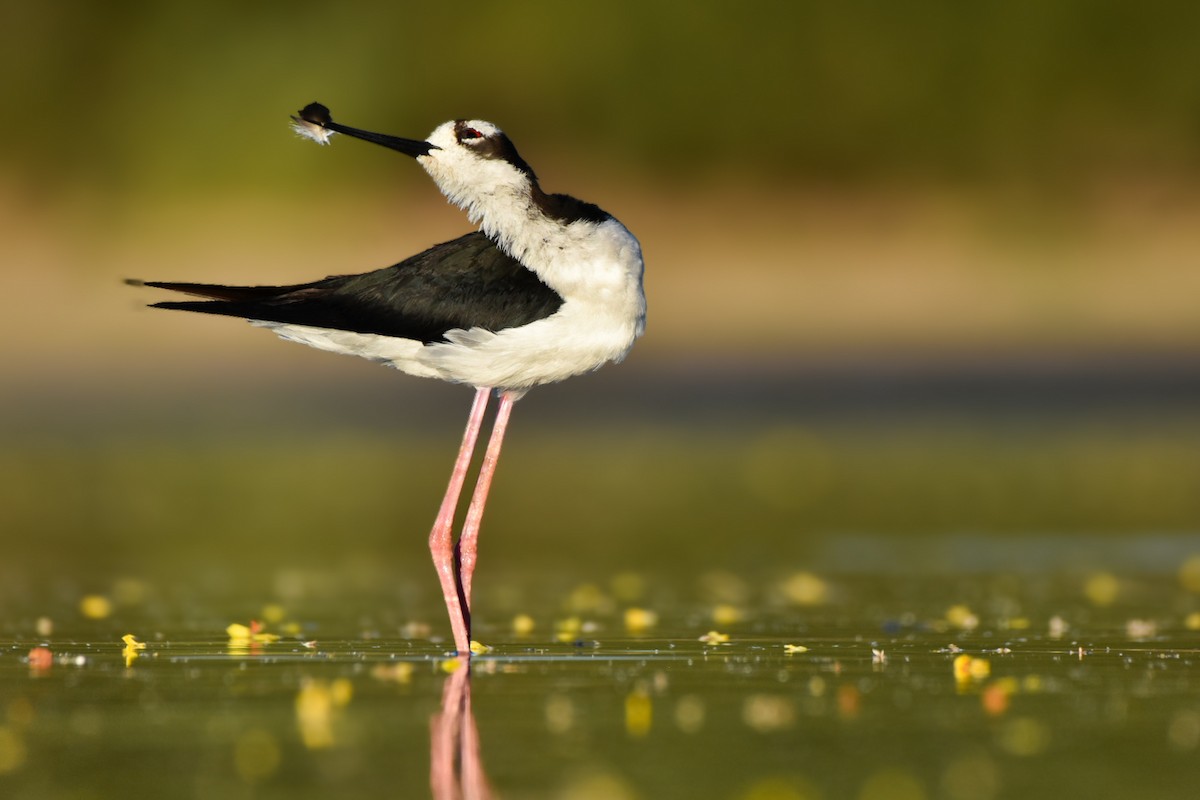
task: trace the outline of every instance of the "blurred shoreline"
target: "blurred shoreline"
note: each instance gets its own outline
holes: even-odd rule
[[[1105,419],[1139,424],[1200,419],[1200,352],[1152,353],[1030,354],[983,358],[892,356],[746,361],[686,357],[672,360],[631,358],[631,363],[532,392],[521,402],[522,426],[540,429],[721,426],[731,431],[790,421],[911,425],[923,419],[981,423],[999,420],[1074,424]],[[211,363],[161,382],[120,371],[104,384],[86,384],[65,373],[58,381],[13,387],[0,398],[0,430],[10,436],[99,437],[136,432],[183,435],[200,432],[307,429],[400,431],[452,438],[471,399],[467,389],[409,377],[379,366],[314,354],[312,366],[305,373],[274,367],[221,369]]]
[[[591,177],[576,191],[611,208],[640,237],[647,260],[648,331],[635,351],[664,363],[682,358],[763,361],[875,357],[880,352],[915,358],[1039,357],[1043,352],[1102,357],[1107,354],[1200,351],[1200,319],[1193,299],[1200,294],[1200,196],[1180,190],[1110,189],[1106,200],[1059,207],[999,203],[977,193],[875,189],[758,194],[742,183],[710,185],[689,191]],[[205,358],[227,364],[274,360],[306,368],[262,335],[249,335],[240,324],[145,310],[163,294],[122,285],[130,277],[254,284],[296,282],[378,268],[470,229],[459,211],[442,202],[417,174],[399,196],[326,193],[320,205],[235,191],[231,197],[168,198],[110,221],[94,214],[99,197],[75,207],[28,208],[0,189],[7,263],[21,274],[21,290],[0,295],[0,315],[10,335],[0,338],[0,355],[14,383],[62,368],[103,371],[138,362],[183,373]]]

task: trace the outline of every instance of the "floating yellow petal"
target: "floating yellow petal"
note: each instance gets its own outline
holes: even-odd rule
[[[804,653],[810,649],[805,646],[793,644],[784,644],[784,653],[788,655]]]
[[[969,607],[963,604],[959,604],[951,607],[947,610],[945,617],[947,622],[951,625],[962,630],[973,630],[979,625],[979,618],[971,611]]]
[[[736,624],[744,619],[744,614],[738,607],[728,604],[718,604],[713,608],[712,615],[713,621],[716,625],[724,627]]]
[[[978,658],[965,654],[961,654],[954,659],[953,666],[954,677],[957,682],[962,683],[973,681],[982,681],[990,675],[990,662],[986,659]]]
[[[698,640],[710,645],[725,644],[729,642],[730,638],[728,634],[724,634],[716,631],[711,631],[702,636]]]
[[[279,640],[279,635],[263,632],[256,627],[251,627],[237,623],[233,623],[226,627],[226,632],[233,644],[270,643]]]
[[[80,613],[85,617],[92,619],[102,619],[106,618],[111,614],[112,608],[111,602],[107,597],[100,595],[89,595],[82,598],[79,605]]]
[[[658,617],[657,613],[651,610],[636,607],[627,609],[624,614],[624,623],[627,630],[632,633],[636,633],[643,632],[655,626],[658,621]]]
[[[134,662],[140,655],[140,651],[146,648],[146,644],[137,641],[133,634],[127,634],[122,637],[124,645],[122,653],[126,667],[131,667]]]
[[[555,640],[561,642],[569,642],[577,638],[582,630],[583,624],[581,619],[577,616],[573,616],[559,621],[555,624]]]
[[[475,655],[482,655],[491,652],[493,648],[474,640],[470,641],[470,652]]]
[[[818,605],[824,603],[828,596],[828,586],[822,578],[810,572],[800,571],[790,576],[782,585],[782,590],[787,599],[794,604],[804,606]]]

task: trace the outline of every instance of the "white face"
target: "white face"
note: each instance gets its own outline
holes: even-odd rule
[[[443,149],[448,150],[461,146],[470,147],[479,144],[481,140],[500,135],[504,132],[492,123],[480,120],[458,120],[443,123],[436,128],[426,140]]]
[[[481,210],[478,206],[493,198],[512,193],[527,193],[534,178],[532,171],[519,155],[507,136],[494,124],[480,120],[456,120],[439,125],[426,140],[438,148],[416,158],[451,201],[473,213]]]

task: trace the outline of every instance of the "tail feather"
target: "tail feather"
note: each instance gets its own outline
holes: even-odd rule
[[[231,286],[197,283],[148,281],[125,281],[134,285],[165,289],[203,298],[199,300],[171,300],[152,303],[153,308],[177,310],[271,322],[299,324],[363,332],[379,332],[374,329],[383,323],[389,330],[397,324],[387,313],[382,321],[368,310],[357,309],[343,302],[329,302],[330,289],[337,285],[338,279],[329,278],[315,283],[281,286]]]
[[[130,284],[170,290],[205,298],[235,302],[253,302],[275,297],[294,287],[267,286],[230,286],[211,284],[175,282],[143,281],[128,280]],[[154,304],[161,307],[166,304]]]
[[[234,300],[214,300],[180,301],[166,301],[149,304],[153,308],[189,311],[216,315],[240,317],[248,319],[267,319],[276,315],[271,312],[267,306],[255,305]]]

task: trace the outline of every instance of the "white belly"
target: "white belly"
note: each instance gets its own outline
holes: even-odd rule
[[[622,360],[641,331],[641,318],[616,318],[586,304],[566,301],[557,313],[531,324],[494,333],[483,329],[448,331],[447,342],[425,344],[413,340],[305,326],[257,321],[253,323],[271,329],[280,337],[331,352],[353,355],[384,363],[412,375],[504,390],[523,391],[537,385],[554,382],[595,369],[608,362]]]

